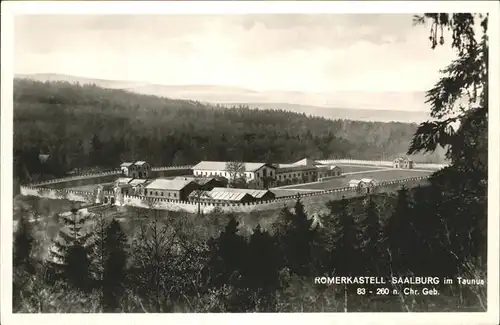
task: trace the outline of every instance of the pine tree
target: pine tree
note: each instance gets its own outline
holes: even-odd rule
[[[118,221],[113,219],[105,229],[104,245],[105,255],[103,269],[103,280],[102,284],[103,288],[103,300],[104,310],[108,312],[115,312],[119,306],[119,301],[122,294],[126,278],[126,271],[127,255],[126,251],[127,243],[127,238]]]
[[[221,286],[227,283],[236,285],[240,283],[240,279],[244,266],[244,261],[247,250],[247,245],[245,240],[242,236],[238,234],[238,228],[239,224],[233,216],[229,221],[225,228],[221,233],[219,237],[211,241],[209,245],[211,247],[212,255],[211,263],[213,284],[216,286]]]
[[[331,216],[334,221],[332,263],[333,268],[336,276],[343,276],[358,275],[364,273],[361,265],[362,261],[360,238],[360,231],[354,219],[348,203],[347,199],[343,198],[340,201],[340,206],[338,211],[335,211],[333,204],[330,204]]]
[[[377,209],[376,203],[372,195],[368,195],[365,210],[366,215],[362,226],[364,233],[363,253],[365,260],[365,266],[367,273],[374,276],[381,275],[383,271],[382,266],[386,263],[383,263],[384,256],[384,252],[382,238],[383,238],[382,227]]]
[[[313,219],[308,218],[303,205],[299,198],[298,198],[295,205],[293,215],[286,214],[286,217],[292,217],[290,221],[287,225],[286,231],[283,242],[283,247],[286,263],[291,272],[301,276],[305,276],[310,275],[312,268],[312,247],[314,239],[316,235],[316,229],[313,228]]]
[[[208,266],[210,273],[209,283],[212,288],[221,289],[227,286],[232,288],[231,293],[226,299],[224,308],[231,312],[245,312],[254,308],[254,302],[251,297],[251,293],[245,286],[244,279],[245,265],[248,254],[248,247],[245,238],[238,234],[238,228],[239,224],[233,216],[218,238],[209,241],[208,245],[211,251]]]
[[[262,231],[260,225],[258,225],[249,239],[248,254],[246,261],[245,274],[245,285],[260,298],[268,301],[273,292],[279,288],[279,272],[280,262],[276,243],[274,238],[266,231]]]
[[[428,13],[414,19],[417,24],[431,23],[430,38],[432,48],[447,44],[456,52],[457,58],[441,71],[442,75],[436,85],[425,94],[431,109],[432,120],[421,123],[414,135],[408,154],[431,151],[440,146],[447,150],[447,158],[452,161],[450,166],[435,173],[430,181],[435,185],[439,184],[442,191],[441,215],[442,223],[445,228],[445,250],[455,257],[454,264],[459,265],[468,260],[483,267],[486,261],[486,242],[488,170],[488,107],[489,89],[488,85],[489,59],[488,14],[458,13],[453,14],[441,13]],[[445,39],[444,30],[451,30],[451,42]]]
[[[415,250],[414,241],[416,240],[416,236],[412,219],[412,213],[408,189],[403,186],[398,192],[396,205],[393,212],[388,221],[384,232],[387,240],[388,248],[390,254],[389,261],[392,272],[401,274],[405,274],[409,271],[413,271],[414,262],[413,261],[413,257]]]
[[[90,267],[91,263],[90,256],[93,250],[93,246],[90,239],[94,234],[86,230],[84,227],[90,216],[79,213],[78,209],[73,208],[70,215],[61,215],[64,223],[59,232],[59,236],[54,242],[50,254],[51,260],[49,260],[56,274],[56,277],[61,277],[67,281],[70,285],[83,290],[91,289],[91,280]]]

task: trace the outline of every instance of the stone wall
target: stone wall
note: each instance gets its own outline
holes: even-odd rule
[[[63,189],[66,188],[112,181],[120,176],[120,171],[112,171],[103,173],[74,176],[20,187],[21,195],[42,197],[52,199],[64,199],[92,204],[96,203],[94,192]],[[217,207],[227,212],[247,212],[271,210],[277,209],[294,202],[297,198],[295,194],[290,196],[277,198],[273,200],[246,203],[208,202],[200,202],[200,208],[204,213],[208,213]],[[176,211],[184,211],[194,213],[198,211],[198,203],[164,198],[151,199],[146,197],[125,195],[121,201],[121,205]],[[337,200],[343,197],[348,198],[363,195],[356,188],[346,187],[300,194],[304,204],[316,204],[331,200]],[[404,185],[410,188],[419,185],[426,184],[429,176],[422,176],[393,181],[380,182],[373,190],[378,193],[385,192],[392,192]],[[191,166],[175,166],[173,167],[164,167],[152,168],[153,175],[157,173],[154,177],[183,175],[191,172]],[[344,160],[329,161],[330,162],[339,163],[375,164],[377,161]],[[380,162],[386,164],[393,162]]]
[[[189,166],[162,167],[152,168],[150,174],[150,178],[169,177],[175,176],[179,176],[192,175],[193,173],[191,169],[193,166],[187,165]]]
[[[21,186],[20,191],[21,195],[28,196],[34,196],[46,198],[51,199],[65,199],[71,201],[92,203],[94,199],[93,193],[82,191],[48,188],[27,186]]]
[[[86,174],[56,179],[35,183],[30,184],[27,186],[35,187],[58,188],[67,188],[86,185],[102,183],[110,181],[111,182],[117,178],[118,178],[121,173],[120,171],[111,171],[109,172],[98,173],[90,174]]]
[[[369,165],[389,167],[393,167],[393,161],[371,160],[365,160],[343,159],[334,159],[332,160],[318,160],[318,162],[325,164],[341,164],[364,165]],[[449,165],[447,164],[442,164],[420,163],[414,163],[413,169],[423,168],[426,169],[440,169]]]
[[[163,210],[176,211],[183,211],[193,213],[197,213],[199,204],[201,212],[208,213],[216,208],[220,208],[223,212],[234,212],[239,213],[280,209],[285,205],[289,205],[297,199],[296,195],[278,198],[273,200],[244,203],[208,202],[199,202],[185,201],[163,198],[157,198],[153,199],[141,196],[129,196],[125,195],[123,198],[123,205],[130,206]],[[357,188],[348,187],[340,188],[322,191],[318,192],[302,193],[300,197],[304,205],[319,204],[323,204],[327,201],[334,200],[340,200],[342,197],[349,198],[366,194],[358,192]],[[375,193],[393,192],[403,186],[410,188],[428,183],[428,176],[423,177],[416,177],[400,180],[383,182],[372,189]]]

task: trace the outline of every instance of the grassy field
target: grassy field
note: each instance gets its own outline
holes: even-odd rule
[[[286,189],[314,189],[323,190],[329,189],[343,187],[347,186],[349,181],[353,179],[369,178],[373,179],[377,181],[382,181],[397,180],[412,177],[426,176],[431,174],[432,171],[427,172],[423,171],[407,170],[382,169],[379,171],[372,171],[364,173],[360,173],[330,180],[322,182],[299,185],[294,186]]]
[[[81,191],[94,192],[94,188],[98,185],[102,185],[109,184],[111,183],[105,183],[101,184],[94,184],[84,185],[75,187],[65,188],[68,190],[74,190]]]
[[[373,170],[382,169],[389,169],[389,167],[378,166],[360,165],[336,165],[339,166],[341,169],[343,174],[344,173],[356,172]]]

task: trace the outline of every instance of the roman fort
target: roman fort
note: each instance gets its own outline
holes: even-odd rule
[[[293,202],[299,197],[305,204],[361,196],[371,193],[393,192],[404,186],[408,188],[426,184],[430,174],[445,165],[415,163],[409,159],[404,157],[389,161],[374,161],[343,159],[317,161],[307,158],[289,164],[279,164],[248,162],[232,162],[202,161],[193,166],[151,167],[146,161],[124,162],[116,170],[98,173],[79,175],[20,186],[21,195],[42,197],[48,199],[64,199],[96,209],[115,206],[122,207],[126,206],[193,213],[199,212],[208,213],[216,208],[226,212],[245,212],[274,210]]]

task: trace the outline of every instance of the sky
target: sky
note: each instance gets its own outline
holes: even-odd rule
[[[340,91],[386,92],[422,92],[433,86],[439,75],[438,71],[446,66],[455,56],[448,45],[431,50],[428,38],[428,26],[412,26],[412,15],[406,14],[255,14],[251,15],[33,15],[16,16],[14,23],[14,74],[55,73],[105,79],[135,81],[169,85],[221,85],[246,88],[259,91],[281,90],[324,93]]]

